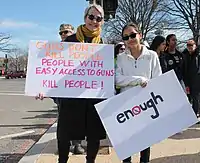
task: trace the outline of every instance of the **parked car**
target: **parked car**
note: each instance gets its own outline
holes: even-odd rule
[[[6,79],[10,79],[11,77],[11,79],[16,78],[25,78],[26,77],[26,73],[24,71],[20,71],[14,72],[10,71],[12,72],[7,73],[5,77]]]

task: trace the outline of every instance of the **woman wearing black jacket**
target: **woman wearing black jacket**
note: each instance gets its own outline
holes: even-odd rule
[[[177,50],[176,45],[177,47],[177,42],[176,35],[174,34],[169,34],[166,38],[166,43],[165,58],[167,65],[167,71],[174,70],[177,77],[184,91],[186,92],[185,83],[184,85],[185,75],[185,60],[182,53],[181,52]]]
[[[164,74],[167,70],[167,63],[165,57],[164,51],[166,47],[166,41],[164,37],[162,36],[156,36],[153,40],[151,44],[150,49],[151,50],[155,51],[158,55],[160,63],[162,70],[162,71]]]
[[[97,103],[101,102],[103,99],[69,98],[61,98],[60,101],[60,110],[58,124],[58,139],[59,159],[59,163],[66,163],[68,159],[69,150],[70,144],[70,140],[83,140],[87,136],[87,155],[86,157],[87,163],[94,163],[99,149],[100,144],[100,140],[106,138],[106,133],[98,114],[94,106]],[[70,36],[64,41],[69,42],[94,43],[101,44],[102,40],[100,36],[101,32],[101,27],[103,23],[104,12],[101,6],[97,5],[92,5],[86,8],[84,18],[85,24],[78,27],[76,34]]]

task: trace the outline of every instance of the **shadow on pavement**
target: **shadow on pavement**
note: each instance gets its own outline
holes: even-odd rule
[[[7,127],[13,128],[18,127],[22,127],[22,129],[27,129],[25,130],[32,129],[45,129],[49,128],[49,124],[40,124],[26,125],[16,125],[12,124],[14,125],[10,124],[12,125],[0,125],[0,129],[2,127],[9,128]]]
[[[183,139],[195,139],[200,138],[200,124],[199,123],[195,124],[182,132],[176,134],[168,138],[171,139],[178,139],[176,140]]]
[[[47,113],[45,112],[50,113],[57,113],[57,109],[52,109],[54,110],[49,110],[45,111],[43,110],[39,111],[41,110],[37,111],[29,111],[27,112],[32,112],[35,113],[33,112],[38,113],[36,112]],[[58,107],[53,107],[56,108]]]
[[[181,155],[171,156],[159,158],[153,159],[152,158],[151,163],[200,163],[200,153],[195,153],[197,154],[191,154]]]
[[[200,138],[200,130],[198,129],[188,129],[184,131],[176,134],[168,138],[171,139],[178,139],[176,140],[181,139],[195,139]]]
[[[0,154],[0,163],[17,163],[24,155],[25,154],[17,153],[9,154],[11,153],[8,154],[6,153],[4,154]]]
[[[33,117],[26,117],[21,119],[29,119],[42,118],[56,118],[57,116],[57,114],[53,114],[49,113],[47,114],[45,114],[37,115]]]
[[[33,135],[27,135],[23,136],[13,137],[12,140],[23,140],[27,139],[28,140],[32,140],[36,142],[41,138],[42,134],[37,134]]]
[[[37,115],[33,117],[26,117],[21,119],[28,119],[43,118],[57,118],[57,110],[50,110],[48,111],[27,111],[30,112],[36,112],[43,113],[38,115]]]

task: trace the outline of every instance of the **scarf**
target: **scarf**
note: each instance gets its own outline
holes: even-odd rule
[[[92,43],[97,43],[98,45],[101,41],[100,32],[101,34],[101,30],[99,27],[99,29],[95,31],[91,31],[84,26],[86,25],[80,25],[77,29],[76,36],[77,40],[81,42],[82,43],[84,43],[84,36],[93,38],[92,41]]]

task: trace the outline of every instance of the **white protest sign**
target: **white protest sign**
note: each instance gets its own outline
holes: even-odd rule
[[[46,96],[53,97],[63,97],[86,98],[106,98],[110,97],[114,95],[114,49],[113,45],[98,44],[78,43],[57,42],[37,41],[31,41],[29,45],[28,67],[27,74],[25,91],[26,95],[33,96],[37,95],[38,93],[42,93]]]
[[[95,105],[98,112],[109,137],[114,148],[119,158],[122,160],[138,152],[143,150],[152,145],[159,142],[176,133],[181,131],[186,128],[198,122],[198,120],[191,107],[184,92],[175,75],[174,71],[171,71],[151,80],[150,80],[146,88],[136,87],[126,91],[123,93]]]

